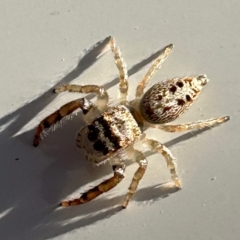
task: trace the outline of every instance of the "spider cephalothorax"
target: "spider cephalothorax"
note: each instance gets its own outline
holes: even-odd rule
[[[167,57],[173,48],[172,44],[168,45],[154,62],[149,70],[137,86],[134,100],[130,102],[127,101],[128,86],[128,78],[126,65],[117,46],[113,38],[109,37],[109,44],[114,55],[116,65],[119,71],[119,88],[120,96],[119,103],[114,106],[110,106],[108,102],[108,94],[104,88],[97,85],[66,85],[53,89],[55,93],[66,91],[84,93],[94,93],[98,96],[96,105],[84,98],[80,98],[66,104],[58,110],[41,121],[37,129],[34,139],[34,146],[38,145],[45,130],[50,128],[79,108],[82,110],[86,124],[80,131],[77,138],[77,146],[86,150],[86,158],[94,164],[98,165],[108,161],[112,166],[114,175],[83,194],[79,198],[72,200],[64,201],[59,205],[66,206],[82,204],[90,201],[103,193],[108,191],[117,185],[124,177],[125,164],[124,163],[125,158],[131,159],[139,164],[129,187],[128,193],[122,206],[126,208],[136,190],[139,182],[143,176],[146,170],[148,162],[143,153],[135,148],[135,143],[140,142],[149,149],[161,153],[164,157],[171,174],[172,180],[177,188],[181,188],[181,184],[176,169],[175,159],[168,148],[156,140],[147,138],[145,131],[149,126],[169,132],[177,132],[189,130],[194,130],[213,126],[230,120],[228,116],[189,123],[185,124],[169,125],[164,124],[176,119],[187,110],[198,96],[203,88],[209,80],[205,75],[191,77],[175,78],[160,82],[154,85],[145,93],[143,93],[149,81]]]
[[[125,105],[119,105],[107,108],[101,115],[94,120],[87,126],[82,129],[78,134],[77,140],[77,146],[86,150],[87,154],[87,159],[96,164],[100,164],[110,157],[114,155],[118,152],[123,150],[130,146],[140,138],[142,133],[136,121],[129,110]]]

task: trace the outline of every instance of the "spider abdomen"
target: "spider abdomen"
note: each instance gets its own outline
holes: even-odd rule
[[[177,78],[168,80],[158,83],[154,85],[146,92],[141,100],[140,105],[140,110],[142,115],[145,120],[151,123],[156,124],[161,124],[170,122],[176,119],[188,109],[196,98],[197,98],[203,87],[208,81],[205,75],[202,75],[197,77],[193,77]]]
[[[99,164],[115,154],[120,150],[125,149],[139,139],[141,135],[141,131],[136,121],[127,107],[123,105],[119,105],[117,106],[109,107],[97,118],[79,132],[77,141],[77,145],[84,148],[88,154],[87,159],[96,164]]]

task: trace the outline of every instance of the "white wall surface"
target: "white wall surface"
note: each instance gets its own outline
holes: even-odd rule
[[[192,1],[188,0],[114,1],[81,1],[77,0],[59,1],[1,0],[0,7],[0,188],[0,239],[8,240],[73,239],[110,239],[121,240],[125,239],[204,240],[238,240],[240,233],[239,149],[240,79],[239,63],[240,51],[240,3],[236,0]],[[88,204],[70,208],[60,208],[56,205],[61,201],[75,196],[107,177],[111,172],[109,165],[94,168],[85,160],[83,152],[75,147],[75,134],[83,124],[80,114],[45,139],[37,149],[32,146],[33,135],[39,121],[65,103],[83,95],[66,93],[55,96],[52,92],[53,87],[61,83],[96,84],[104,85],[108,89],[112,100],[117,96],[117,72],[111,52],[97,59],[99,49],[93,49],[85,56],[86,50],[110,35],[114,36],[128,65],[131,97],[133,96],[135,86],[147,70],[157,51],[172,42],[175,46],[174,51],[154,78],[153,83],[169,78],[206,73],[211,80],[199,98],[189,111],[175,122],[181,123],[221,116],[230,115],[231,120],[223,125],[203,132],[174,134],[157,131],[149,131],[149,135],[166,144],[177,158],[179,171],[183,186],[182,191],[176,191],[170,184],[170,176],[162,156],[148,152],[149,167],[128,209],[121,211],[119,209],[137,165],[129,164],[126,173],[126,177],[119,186]],[[77,70],[73,70],[78,62]]]

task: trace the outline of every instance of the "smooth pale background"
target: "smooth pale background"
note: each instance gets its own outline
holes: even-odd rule
[[[1,154],[0,171],[0,238],[5,240],[12,239],[140,239],[196,239],[225,239],[232,240],[239,239],[240,232],[239,223],[240,219],[239,146],[240,81],[239,77],[240,37],[240,5],[238,0],[192,1],[163,0],[139,1],[80,1],[76,0],[60,1],[0,0],[0,92],[1,96],[0,115],[0,150]],[[183,183],[183,189],[177,192],[171,185],[169,172],[162,156],[148,152],[149,168],[127,210],[119,211],[119,206],[122,202],[133,174],[138,165],[129,163],[124,181],[113,190],[88,204],[72,208],[58,209],[57,205],[61,200],[75,196],[107,177],[111,172],[109,165],[94,168],[85,160],[83,152],[75,147],[75,138],[77,130],[82,126],[81,113],[62,128],[49,135],[37,149],[32,146],[34,130],[40,120],[69,100],[84,96],[79,94],[61,94],[57,96],[51,93],[52,88],[59,83],[102,84],[108,89],[112,99],[117,97],[117,72],[111,52],[106,53],[103,57],[96,59],[99,49],[90,51],[84,58],[85,51],[111,34],[115,37],[129,68],[131,97],[133,97],[134,87],[147,70],[157,51],[172,42],[175,46],[174,51],[154,78],[152,83],[174,77],[206,73],[211,80],[197,101],[186,114],[176,121],[180,123],[227,115],[231,116],[230,122],[203,132],[174,134],[157,131],[149,131],[149,136],[154,137],[167,145],[178,159],[179,174]],[[71,70],[83,56],[76,71]]]

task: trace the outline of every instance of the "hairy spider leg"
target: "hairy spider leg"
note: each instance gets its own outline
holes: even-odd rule
[[[118,46],[117,47],[113,37],[111,37],[109,42],[110,44],[111,49],[114,55],[115,63],[118,69],[119,73],[119,87],[120,97],[120,101],[122,104],[126,103],[127,96],[128,92],[128,73],[126,64],[121,54],[121,52]]]
[[[34,140],[33,144],[35,147],[38,146],[42,138],[42,134],[45,129],[48,129],[55,125],[58,121],[59,122],[65,117],[69,115],[79,108],[81,109],[84,115],[87,115],[90,111],[90,110],[94,108],[94,104],[90,101],[85,98],[79,98],[64,105],[58,110],[51,114],[41,121],[37,128],[34,138]]]
[[[83,204],[88,202],[94,199],[100,195],[110,190],[120,183],[124,177],[125,166],[123,162],[120,163],[112,166],[112,167],[114,174],[114,176],[104,181],[98,185],[90,189],[84,193],[78,198],[71,200],[64,201],[60,203],[60,206],[71,206]]]
[[[173,156],[171,152],[167,147],[155,140],[146,138],[143,140],[143,144],[149,148],[150,150],[161,153],[164,157],[167,163],[167,167],[169,168],[171,175],[172,179],[174,183],[177,188],[181,188],[181,183],[180,181],[177,173],[175,160],[176,160]]]
[[[142,96],[146,87],[150,80],[157,71],[161,66],[162,64],[166,59],[172,50],[173,48],[173,44],[170,44],[164,48],[162,52],[159,56],[153,63],[148,71],[141,81],[139,83],[136,89],[136,91],[135,95],[136,99],[140,99]]]
[[[128,205],[132,197],[136,191],[139,183],[145,173],[145,172],[147,168],[148,162],[143,153],[141,151],[131,148],[133,149],[128,150],[128,156],[139,164],[139,166],[135,173],[134,174],[132,181],[129,187],[129,190],[125,198],[125,200],[123,204],[122,205],[123,208],[126,208]]]
[[[199,120],[199,121],[182,124],[172,125],[153,125],[150,127],[157,128],[163,130],[167,132],[179,132],[191,130],[195,130],[202,129],[208,127],[213,127],[222,123],[226,122],[231,119],[230,118],[229,116],[223,116],[225,117],[214,118],[206,120]]]
[[[69,92],[88,93],[95,93],[97,96],[97,100],[96,104],[99,110],[102,111],[105,109],[108,103],[109,97],[107,92],[103,87],[96,85],[81,85],[70,84],[66,85],[60,86],[54,89],[53,92],[56,93],[67,91]]]

